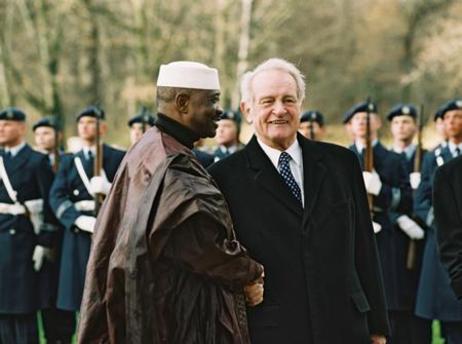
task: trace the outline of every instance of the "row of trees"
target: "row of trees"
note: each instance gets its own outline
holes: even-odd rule
[[[326,114],[329,122],[334,123],[351,104],[369,95],[378,100],[383,111],[398,101],[422,103],[432,110],[443,101],[462,93],[462,24],[459,19],[462,14],[462,2],[455,0],[286,0],[132,0],[122,1],[100,0],[0,0],[0,106],[16,105],[25,108],[33,120],[51,112],[60,115],[70,134],[76,112],[89,104],[98,103],[106,109],[112,131],[123,130],[127,118],[135,113],[141,104],[154,108],[155,80],[159,64],[181,59],[197,60],[217,67],[220,71],[224,107],[237,106],[239,99],[238,79],[243,72],[267,58],[275,56],[284,57],[298,65],[305,74],[308,83],[306,108],[318,108]]]

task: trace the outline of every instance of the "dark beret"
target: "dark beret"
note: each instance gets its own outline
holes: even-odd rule
[[[238,126],[240,125],[241,121],[241,116],[239,112],[228,109],[226,111],[225,109],[220,117],[220,119],[226,119],[234,121]]]
[[[317,122],[321,127],[324,126],[324,118],[323,114],[319,111],[315,110],[311,110],[309,111],[305,111],[300,118],[300,122]]]
[[[129,127],[136,123],[144,123],[151,126],[151,127],[155,125],[155,119],[154,115],[144,108],[142,108],[138,113],[131,118],[129,119],[128,124]]]
[[[77,122],[83,117],[89,117],[98,118],[102,120],[106,119],[105,118],[105,114],[104,110],[96,106],[91,106],[82,110],[77,116],[76,120]]]
[[[440,106],[434,116],[434,118],[435,122],[437,118],[443,118],[446,112],[454,110],[462,110],[462,99],[453,99]]]
[[[377,110],[377,105],[373,102],[362,102],[353,106],[346,112],[345,113],[343,117],[343,124],[345,124],[350,121],[353,116],[357,113],[363,112],[367,112],[369,110],[370,113],[377,113],[378,109]]]
[[[405,115],[413,117],[415,120],[417,117],[417,109],[414,105],[410,104],[396,104],[390,111],[387,116],[388,121],[391,121],[394,117],[398,116],[402,116]]]
[[[60,128],[58,119],[55,116],[51,115],[42,118],[33,124],[33,131],[40,127],[49,127],[54,129],[55,130],[59,130]]]
[[[0,120],[10,120],[24,122],[26,119],[26,114],[21,110],[17,108],[13,107],[9,107],[4,109],[0,112]]]

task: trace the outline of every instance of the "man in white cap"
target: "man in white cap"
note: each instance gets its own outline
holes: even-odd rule
[[[247,329],[245,304],[252,306],[261,302],[263,297],[263,267],[251,259],[235,237],[230,216],[224,198],[211,178],[192,153],[193,143],[201,137],[213,137],[222,111],[218,105],[220,92],[217,70],[195,62],[173,62],[161,66],[157,83],[158,121],[126,155],[97,220],[92,249],[88,266],[78,339],[80,343],[211,343],[250,343]]]

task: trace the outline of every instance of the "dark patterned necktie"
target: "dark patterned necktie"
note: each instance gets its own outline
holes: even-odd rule
[[[456,147],[455,152],[455,157],[461,156],[460,155],[461,151],[459,147]]]
[[[278,170],[284,181],[289,188],[291,192],[298,201],[302,203],[301,191],[299,186],[295,180],[291,171],[289,163],[292,158],[287,152],[282,152],[279,157],[278,166]]]

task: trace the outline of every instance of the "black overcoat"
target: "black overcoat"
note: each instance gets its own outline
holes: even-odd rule
[[[310,141],[298,135],[298,139],[303,153],[305,208],[293,197],[282,178],[263,151],[254,136],[244,149],[216,163],[209,170],[226,197],[239,240],[248,248],[250,255],[265,266],[265,298],[262,304],[248,310],[249,327],[253,344],[290,343],[370,343],[369,333],[388,334],[388,329],[384,293],[376,245],[367,204],[366,195],[358,161],[355,155],[346,149],[335,145]]]
[[[459,299],[462,299],[462,157],[459,157],[441,167],[436,171],[435,176],[433,195],[434,212],[441,259],[448,269],[450,276],[453,289]]]

